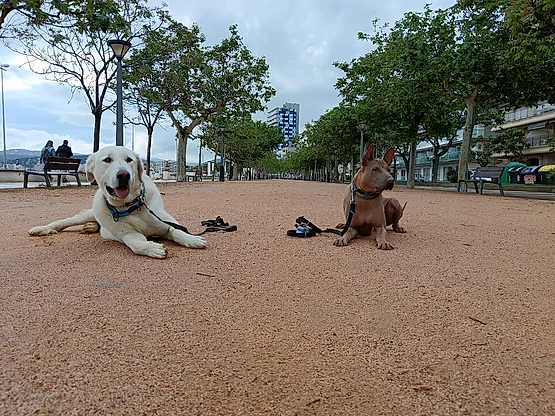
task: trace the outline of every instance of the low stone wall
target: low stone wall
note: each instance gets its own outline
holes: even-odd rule
[[[23,183],[24,179],[24,171],[20,170],[0,170],[0,182],[4,182],[8,183],[19,182]],[[29,182],[45,182],[43,177],[34,175],[29,175]],[[82,183],[87,181],[85,173],[80,172],[79,176]],[[67,179],[71,182],[76,182],[75,178],[71,176],[67,176]],[[53,183],[57,183],[57,179],[55,178]]]

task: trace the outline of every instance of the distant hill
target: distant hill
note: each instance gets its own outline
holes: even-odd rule
[[[36,150],[18,149],[6,149],[6,155],[7,163],[14,164],[18,162],[21,164],[24,164],[21,162],[31,159],[39,159],[41,151]],[[82,163],[85,163],[90,154],[82,154],[76,153],[72,157],[81,159]],[[156,158],[151,158],[151,162],[160,162],[164,159]],[[3,154],[0,150],[0,161],[3,161]],[[144,162],[147,159],[143,159]]]
[[[36,150],[18,149],[7,149],[6,152],[7,163],[13,163],[20,162],[24,160],[33,159],[39,159],[41,151]],[[85,162],[89,155],[87,154],[74,154],[73,158],[78,158]]]

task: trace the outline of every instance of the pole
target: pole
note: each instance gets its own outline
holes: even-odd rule
[[[4,97],[3,78],[3,74],[5,70],[5,69],[0,67],[1,87],[1,97],[2,109],[2,113],[3,141],[3,165],[4,169],[7,169],[7,163],[6,142],[6,137],[5,124],[6,126],[5,117],[5,108]]]
[[[221,141],[221,155],[220,174],[220,182],[224,182],[225,178],[225,160],[224,141],[224,133],[222,130]]]
[[[135,139],[135,124],[132,124],[132,151],[134,151]]]
[[[123,146],[123,114],[122,91],[122,67],[121,58],[117,58],[117,100],[116,123],[116,146]]]
[[[361,128],[360,143],[360,152],[359,150],[360,155],[359,160],[362,161],[364,149],[364,130],[365,129]]]
[[[202,141],[199,137],[199,151],[198,166],[198,170],[201,177],[202,177],[202,159],[201,155],[202,149]]]

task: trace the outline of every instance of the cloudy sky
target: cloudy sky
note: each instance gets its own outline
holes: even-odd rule
[[[215,44],[228,35],[229,25],[237,24],[246,46],[257,56],[265,56],[270,66],[271,82],[277,93],[268,104],[268,108],[278,107],[287,102],[300,103],[300,128],[338,104],[340,100],[333,86],[342,73],[333,66],[334,61],[349,61],[371,50],[371,44],[357,39],[357,32],[372,32],[372,21],[377,18],[381,23],[398,21],[407,11],[422,11],[426,3],[431,3],[431,8],[445,8],[454,4],[455,0],[403,0],[377,1],[345,0],[341,2],[326,0],[283,0],[279,1],[255,0],[218,0],[191,2],[180,0],[166,0],[170,14],[176,19],[186,24],[196,22],[207,37],[207,44]],[[53,140],[56,148],[66,138],[75,153],[92,153],[93,117],[83,97],[79,95],[72,97],[69,87],[49,81],[21,66],[24,60],[0,45],[0,64],[11,65],[4,73],[4,89],[7,149],[20,148],[40,150],[48,139]],[[174,129],[170,125],[155,128],[152,156],[164,159],[175,159],[176,146]],[[143,128],[129,128],[124,131],[125,145],[131,148],[134,136],[134,150],[144,157],[146,153],[146,134]],[[115,144],[115,116],[111,113],[104,113],[101,135],[102,146]],[[198,142],[189,141],[187,160],[195,163],[198,159]],[[210,152],[203,152],[203,161],[210,156]],[[160,5],[160,1],[149,0],[152,5]],[[256,118],[263,119],[265,114],[258,114]]]

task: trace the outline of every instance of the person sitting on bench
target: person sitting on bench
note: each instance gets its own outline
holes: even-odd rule
[[[56,156],[60,157],[71,158],[73,155],[72,150],[70,146],[68,146],[68,140],[63,140],[63,144],[58,147],[56,151]],[[67,177],[65,175],[63,176],[62,177],[62,181],[63,183],[67,183],[68,181]]]

